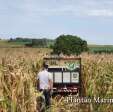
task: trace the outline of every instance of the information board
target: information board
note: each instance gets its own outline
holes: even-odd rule
[[[71,78],[72,83],[79,83],[79,72],[72,72],[71,74],[72,76],[72,80]]]
[[[54,73],[55,83],[62,83],[62,72],[56,72]]]

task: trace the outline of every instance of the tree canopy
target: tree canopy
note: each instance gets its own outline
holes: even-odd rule
[[[56,54],[58,54],[62,53],[68,55],[73,54],[77,54],[77,55],[84,51],[87,51],[88,49],[87,45],[87,41],[81,39],[80,37],[71,35],[60,35],[56,40],[53,48],[53,52]]]

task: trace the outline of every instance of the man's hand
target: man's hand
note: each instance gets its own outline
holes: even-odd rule
[[[49,80],[49,89],[53,89],[53,81],[51,80]]]

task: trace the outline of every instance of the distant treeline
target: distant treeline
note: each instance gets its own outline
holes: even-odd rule
[[[89,48],[89,52],[92,53],[98,54],[96,53],[100,54],[105,53],[109,53],[107,54],[113,53],[113,45],[103,45],[105,46],[99,45],[100,46],[97,45],[96,47],[96,45],[92,47],[90,45]]]
[[[8,40],[10,41],[7,42],[12,42],[21,43],[25,43],[23,44],[27,47],[50,47],[54,44],[54,40],[50,39],[42,38],[43,39],[38,39],[24,38],[19,38],[21,37],[13,39],[12,38]]]
[[[81,52],[87,52],[96,54],[99,53],[97,54],[108,53],[113,53],[113,45],[88,45],[87,47],[87,41],[83,40],[82,40],[76,36],[70,35],[59,35],[61,36],[57,37],[57,39],[51,39],[43,38],[39,39],[31,38],[25,38],[19,37],[15,38],[11,38],[7,41],[11,44],[15,43],[13,44],[18,45],[24,45],[26,47],[30,47],[45,48],[53,48],[54,51],[58,53],[61,52],[69,54],[73,52],[77,52],[79,54]]]

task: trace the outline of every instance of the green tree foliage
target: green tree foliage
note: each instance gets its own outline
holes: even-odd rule
[[[54,40],[50,39],[43,38],[41,39],[28,38],[24,38],[18,37],[14,39],[12,38],[11,38],[7,41],[10,43],[11,42],[20,44],[18,43],[20,43],[26,46],[27,47],[42,47],[42,48],[46,47],[50,47],[54,44]]]
[[[47,40],[45,39],[32,39],[32,46],[43,47],[47,47]]]
[[[56,41],[53,48],[53,52],[56,54],[60,54],[61,53],[69,55],[72,54],[77,54],[77,55],[84,51],[87,51],[88,50],[87,46],[87,42],[86,41],[81,39],[81,38],[77,36],[67,35],[60,35],[56,40]]]

